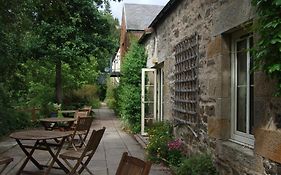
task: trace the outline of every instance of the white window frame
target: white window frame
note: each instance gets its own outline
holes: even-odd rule
[[[237,124],[237,71],[237,42],[247,39],[247,48],[250,48],[250,39],[251,35],[244,35],[248,33],[244,32],[235,32],[237,33],[233,33],[232,37],[231,48],[232,52],[231,57],[231,106],[231,140],[232,140],[239,143],[253,147],[254,143],[254,137],[253,135],[249,133],[250,129],[249,127],[250,125],[250,118],[249,113],[250,107],[250,103],[254,103],[250,101],[250,85],[249,87],[250,79],[250,52],[248,49],[247,54],[247,99],[246,106],[247,104],[246,129],[246,133],[238,131],[236,128]],[[241,39],[242,36],[246,36],[242,38]]]
[[[157,121],[164,121],[164,117],[163,113],[164,107],[164,100],[163,96],[164,84],[164,73],[163,68],[159,68],[161,69],[158,69],[157,74],[157,97],[158,95],[157,102]]]

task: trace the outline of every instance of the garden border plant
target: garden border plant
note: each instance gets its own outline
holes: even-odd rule
[[[206,175],[204,174],[213,175],[217,175],[217,172],[210,154],[206,153],[202,153],[193,155],[188,157],[184,148],[184,144],[182,140],[174,137],[173,132],[173,124],[167,121],[162,122],[157,122],[152,124],[152,125],[148,130],[149,142],[146,149],[148,155],[148,159],[154,162],[158,163],[162,162],[169,166],[174,173],[178,175]]]
[[[202,154],[197,154],[193,155],[186,159],[184,159],[180,166],[175,170],[177,175],[218,175],[218,174],[215,167],[214,167],[211,155],[207,153],[200,153]]]

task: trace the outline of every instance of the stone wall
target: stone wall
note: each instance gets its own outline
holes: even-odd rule
[[[144,43],[149,57],[147,67],[154,67],[158,64],[164,64],[164,93],[165,102],[164,107],[165,119],[173,120],[174,90],[175,55],[174,47],[185,38],[197,33],[199,37],[199,112],[197,123],[184,123],[176,125],[175,130],[175,135],[181,138],[185,141],[187,150],[189,154],[205,151],[213,152],[214,160],[221,175],[230,175],[247,174],[251,175],[266,174],[279,174],[280,169],[279,164],[272,161],[279,161],[280,156],[276,158],[277,152],[267,144],[263,145],[263,140],[259,140],[259,144],[253,148],[231,141],[231,51],[230,44],[232,32],[245,28],[254,16],[254,11],[250,4],[250,0],[182,0],[180,4],[173,8],[173,11],[164,18],[157,26],[153,26],[154,33],[147,37]],[[260,128],[265,127],[271,130],[275,130],[279,128],[280,118],[280,98],[273,98],[272,95],[274,91],[273,81],[268,79],[262,72],[256,72],[254,77],[255,81],[255,99],[254,103],[255,107],[255,127]],[[255,137],[259,137],[263,134],[256,132]],[[157,62],[152,62],[156,54]],[[281,146],[278,141],[276,147]],[[276,134],[281,137],[281,132]],[[157,40],[157,46],[155,46],[155,40]],[[273,153],[270,157],[268,152]],[[267,136],[273,138],[272,134]]]

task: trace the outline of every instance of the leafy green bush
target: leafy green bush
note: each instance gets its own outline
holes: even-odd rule
[[[141,108],[139,102],[140,104],[140,96],[141,94],[139,90],[139,87],[137,87],[133,85],[127,84],[128,85],[123,85],[120,89],[119,93],[121,94],[118,102],[120,103],[120,115],[123,122],[127,125],[128,125],[131,130],[131,131],[135,133],[140,131],[140,124],[141,122],[140,117],[141,119],[140,112]]]
[[[99,89],[97,85],[85,85],[80,88],[76,90],[72,91],[70,91],[65,95],[64,100],[63,109],[75,109],[80,108],[86,105],[88,106],[92,106],[94,108],[98,108],[100,104],[99,103],[99,99],[98,92],[99,94]]]
[[[101,104],[99,99],[92,99],[91,101],[90,99],[89,105],[92,106],[93,109],[97,109],[100,108]]]
[[[117,83],[114,83],[114,82],[110,80],[112,79],[109,76],[107,79],[107,83],[106,98],[105,100],[106,102],[109,107],[110,108],[117,112],[117,86],[118,88]]]
[[[31,126],[31,116],[30,116],[25,113],[16,111],[17,110],[13,109],[10,107],[9,98],[3,87],[0,83],[0,136],[4,135],[12,131],[19,129],[23,129],[23,128]]]
[[[140,132],[140,124],[141,102],[141,69],[145,67],[146,59],[145,49],[136,42],[133,42],[130,47],[129,50],[125,56],[121,66],[121,71],[122,75],[120,79],[120,84],[118,88],[118,92],[117,99],[118,102],[117,109],[119,115],[125,124],[127,124],[133,132]]]
[[[218,174],[213,164],[211,156],[208,154],[205,153],[203,154],[194,155],[183,161],[179,168],[176,170],[176,174],[179,175],[216,175]]]
[[[6,109],[4,110],[0,110],[0,136],[2,136],[12,131],[20,129],[23,129],[27,127],[31,127],[32,125],[31,120],[31,116],[26,113],[22,112],[18,112],[14,110],[10,109]]]
[[[167,160],[169,150],[168,143],[170,141],[173,139],[172,132],[172,126],[167,122],[156,122],[158,123],[154,123],[148,130],[149,140],[149,142],[146,149],[148,154],[148,159],[153,160],[151,161],[160,162],[164,160],[162,159],[166,159]]]

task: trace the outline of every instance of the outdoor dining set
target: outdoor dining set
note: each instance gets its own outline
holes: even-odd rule
[[[76,111],[66,111],[74,113],[73,118],[66,117],[56,118],[48,118],[40,119],[40,123],[43,125],[44,129],[28,130],[17,132],[10,134],[11,138],[15,139],[17,143],[26,156],[25,159],[17,171],[16,175],[22,174],[28,162],[30,161],[40,170],[44,170],[44,175],[49,174],[53,168],[60,169],[66,173],[64,174],[81,174],[85,169],[89,174],[93,174],[87,166],[91,160],[97,149],[105,131],[105,127],[95,130],[90,131],[91,126],[94,118],[90,115],[92,111],[91,107],[87,107]],[[151,164],[135,157],[130,156],[125,152],[122,157],[116,174],[121,175],[134,174],[147,175],[150,170]],[[42,150],[48,152],[52,159],[47,165],[39,163],[39,161],[35,159],[34,152],[37,150]],[[2,169],[0,169],[0,175],[4,170],[14,159],[10,157],[0,157],[0,165],[2,165]],[[85,140],[89,134],[89,139]]]

